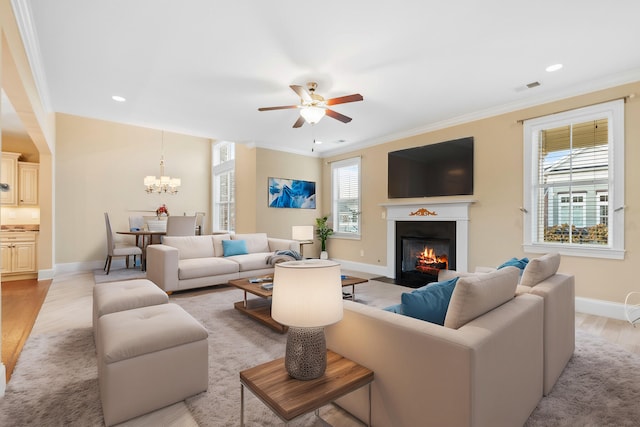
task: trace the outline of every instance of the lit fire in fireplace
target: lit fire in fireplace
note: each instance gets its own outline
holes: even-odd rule
[[[425,247],[424,252],[419,253],[416,260],[416,270],[420,271],[420,272],[437,276],[439,271],[442,269],[448,269],[448,256],[445,254],[441,255],[437,255],[432,248]]]

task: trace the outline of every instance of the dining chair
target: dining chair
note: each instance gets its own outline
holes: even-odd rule
[[[140,255],[142,260],[142,249],[136,245],[125,243],[115,243],[114,237],[111,226],[108,213],[104,212],[106,228],[108,253],[103,270],[105,270],[107,275],[110,273],[111,262],[113,257],[120,257],[124,256],[126,260],[126,268],[129,268],[129,256],[133,255],[134,259],[134,265],[135,267],[137,255]]]
[[[167,218],[166,236],[191,236],[195,235],[196,225],[196,216],[171,216]]]

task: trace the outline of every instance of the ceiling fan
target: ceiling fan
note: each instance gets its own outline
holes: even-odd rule
[[[326,115],[344,123],[350,122],[353,119],[326,107],[334,105],[364,100],[361,94],[354,94],[325,100],[323,97],[315,93],[317,86],[317,82],[307,82],[307,89],[299,85],[290,85],[290,87],[300,98],[300,105],[294,105],[271,107],[262,107],[257,110],[264,111],[299,108],[300,110],[300,116],[292,127],[297,128],[302,126],[305,121],[311,124],[317,123]]]

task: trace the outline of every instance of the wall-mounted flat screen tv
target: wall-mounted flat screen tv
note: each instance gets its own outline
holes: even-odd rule
[[[430,197],[438,196],[473,195],[474,161],[474,141],[473,136],[459,139],[417,147],[392,152],[388,152],[388,198],[397,198]]]

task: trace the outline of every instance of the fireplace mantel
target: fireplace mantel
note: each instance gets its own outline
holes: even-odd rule
[[[386,208],[387,230],[387,276],[395,279],[395,257],[396,221],[456,221],[456,265],[457,270],[466,272],[468,268],[468,237],[469,207],[477,200],[469,199],[457,199],[449,201],[425,201],[398,203],[385,203],[380,205]]]

